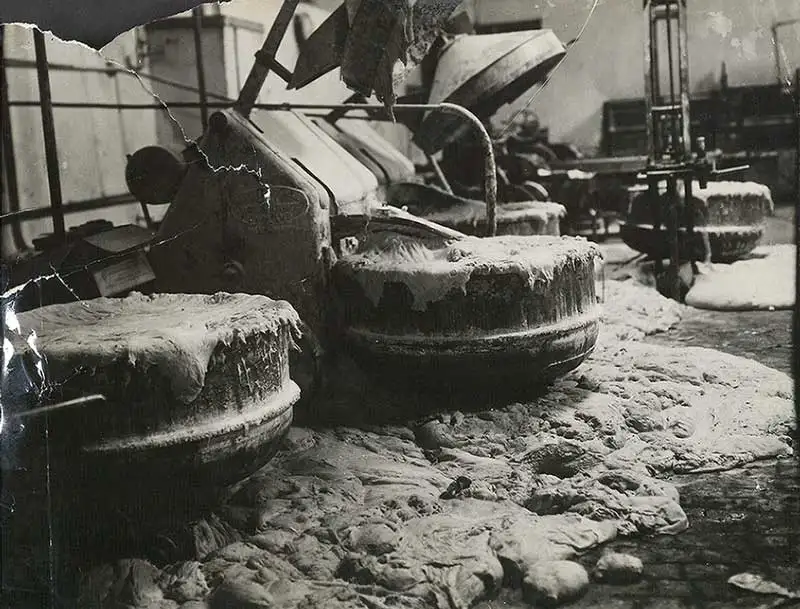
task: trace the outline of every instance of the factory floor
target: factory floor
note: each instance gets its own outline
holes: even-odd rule
[[[591,571],[600,556],[608,550],[633,554],[644,562],[644,577],[638,584],[625,586],[594,584],[582,599],[570,605],[571,609],[664,609],[727,608],[766,609],[781,598],[742,592],[727,583],[728,577],[745,572],[760,575],[793,591],[800,592],[800,467],[798,458],[758,463],[726,472],[678,476],[671,479],[681,493],[681,504],[689,519],[690,529],[678,535],[616,540],[581,557],[580,562]],[[752,359],[788,374],[792,372],[792,311],[718,312],[693,309],[675,329],[647,341],[673,346],[677,344],[711,348]],[[762,245],[794,243],[795,206],[776,205],[775,214],[769,219]],[[526,606],[516,593],[507,592],[507,596],[481,605],[480,609],[521,609]],[[779,606],[800,608],[799,599]]]
[[[681,504],[689,519],[690,527],[681,534],[621,539],[583,555],[579,560],[590,571],[603,552],[610,550],[634,554],[645,564],[644,578],[637,584],[622,586],[592,584],[584,597],[569,606],[574,609],[656,609],[722,608],[759,609],[769,607],[776,598],[742,592],[726,583],[730,576],[745,572],[757,574],[800,593],[800,468],[795,460],[761,462],[726,472],[677,476],[671,479],[681,492]],[[690,309],[678,327],[664,334],[648,338],[647,341],[663,344],[707,347],[750,358],[790,374],[792,363],[792,311],[725,313]],[[762,243],[768,245],[794,242],[794,206],[779,205],[769,221]],[[477,609],[528,609],[518,591],[504,590],[499,598],[479,604]],[[27,606],[8,598],[0,600],[0,606],[16,607]],[[794,606],[800,608],[800,600]]]

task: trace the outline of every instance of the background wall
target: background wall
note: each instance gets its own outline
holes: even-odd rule
[[[54,117],[64,202],[82,201],[127,194],[124,178],[126,155],[154,141],[156,118],[154,111],[138,110],[120,112],[115,110],[55,108]],[[11,107],[11,128],[15,146],[15,162],[21,209],[31,209],[49,205],[49,194],[39,107]],[[153,100],[136,78],[126,75],[111,76],[107,73],[57,70],[53,66],[50,73],[53,102],[149,103]],[[65,43],[49,35],[45,35],[48,58],[51,64],[102,70],[109,66],[106,59],[115,61],[118,68],[135,59],[136,40],[134,33],[126,33],[104,48],[103,56],[82,45]],[[5,26],[5,58],[15,64],[35,61],[32,30],[19,26]],[[21,66],[7,68],[9,98],[13,101],[39,101],[39,94],[36,69]],[[136,205],[72,214],[66,216],[67,228],[94,219],[106,218],[117,223],[136,222],[141,209]],[[24,221],[21,233],[29,246],[32,238],[52,230],[50,219]],[[13,251],[13,239],[7,222],[3,222],[2,235],[3,253]],[[7,194],[4,188],[3,212],[11,210]]]
[[[550,131],[552,139],[572,142],[591,154],[600,145],[602,105],[607,100],[643,96],[643,43],[644,23],[641,0],[599,0],[581,36],[543,90],[530,92],[498,114],[500,121],[533,97],[531,106]],[[184,135],[191,138],[200,134],[199,111],[172,109],[173,116],[184,129],[183,134],[165,111],[143,110],[55,109],[55,114],[64,201],[82,201],[127,194],[124,178],[125,156],[141,147],[158,142],[180,149]],[[690,0],[688,6],[691,93],[704,94],[718,84],[722,61],[726,62],[730,86],[776,83],[778,78],[771,27],[776,22],[800,17],[800,3],[789,0]],[[125,33],[103,49],[102,56],[90,49],[46,36],[50,63],[104,70],[109,59],[121,66],[132,65],[194,87],[197,83],[191,27],[184,14],[181,25],[151,28],[148,45],[137,44],[145,29]],[[235,97],[281,4],[280,0],[234,0],[225,3],[204,5],[205,15],[230,18],[224,28],[210,27],[204,33],[207,89],[221,96]],[[151,88],[166,101],[197,101],[197,94],[124,75],[112,77],[105,73],[51,70],[53,101],[152,103]],[[478,23],[539,19],[565,42],[577,38],[595,0],[465,0]],[[49,199],[39,108],[12,108],[12,131],[15,142],[21,208],[26,209],[48,205]],[[273,74],[269,78],[258,101],[339,102],[350,96],[336,70],[301,91],[287,91],[283,82]],[[66,216],[68,228],[95,218],[106,218],[118,224],[141,221],[141,213],[136,203],[118,207]],[[777,35],[785,79],[800,63],[800,24],[781,28]],[[31,31],[19,26],[7,26],[5,38],[6,58],[30,62],[34,59]],[[9,90],[11,100],[38,100],[36,73],[33,69],[8,68]],[[317,27],[341,0],[321,0],[304,6],[310,29]],[[381,122],[377,128],[410,157],[414,151],[405,128]],[[298,50],[291,28],[279,51],[280,62],[293,69]],[[51,229],[49,220],[24,221],[21,232],[26,241]],[[2,230],[4,254],[13,248],[6,222]],[[3,210],[10,210],[4,195]]]
[[[612,99],[643,97],[643,71],[644,19],[641,0],[600,0],[579,41],[571,47],[566,58],[553,74],[549,84],[536,96],[532,106],[550,130],[552,139],[572,142],[589,152],[594,152],[599,145],[603,102]],[[768,84],[777,82],[775,55],[771,29],[774,22],[800,17],[800,2],[781,0],[688,0],[688,23],[691,89],[693,94],[705,93],[718,85],[722,62],[726,63],[730,86]],[[551,28],[565,43],[577,37],[590,12],[594,0],[471,0],[478,19],[505,20],[522,10],[541,16],[544,28]],[[800,23],[777,30],[785,77],[800,66]],[[521,99],[528,101],[532,92]]]

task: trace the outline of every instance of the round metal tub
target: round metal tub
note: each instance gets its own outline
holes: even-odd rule
[[[393,233],[376,234],[354,254],[342,258],[333,269],[333,284],[343,341],[353,358],[366,370],[387,380],[412,381],[437,387],[515,389],[545,383],[575,368],[593,351],[599,328],[599,310],[595,293],[595,260],[600,255],[595,246],[582,239],[566,237],[522,237],[470,238],[450,242],[402,237]]]
[[[289,376],[289,350],[298,316],[288,303],[259,296],[223,294],[211,295],[168,294],[149,296],[135,294],[123,299],[97,299],[41,308],[18,315],[19,332],[9,332],[15,350],[4,382],[3,469],[9,471],[25,468],[43,458],[41,439],[46,434],[53,483],[74,493],[80,491],[110,495],[129,490],[147,497],[146,490],[184,485],[211,488],[237,481],[263,465],[271,456],[291,424],[294,405],[301,391]]]
[[[486,204],[482,201],[460,197],[433,186],[411,182],[401,182],[390,185],[387,194],[388,201],[392,205],[405,208],[411,213],[425,219],[469,235],[484,236],[486,232]],[[497,204],[497,234],[525,236],[542,235],[561,236],[560,220],[566,215],[566,209],[560,204],[547,201],[516,201]]]
[[[694,235],[690,242],[687,232],[685,218],[685,199],[683,188],[679,189],[679,217],[683,219],[679,227],[679,246],[683,259],[704,260],[709,259],[713,262],[731,262],[741,258],[754,249],[763,235],[765,218],[773,212],[773,201],[768,187],[752,182],[709,182],[706,189],[701,189],[696,182],[692,189],[694,205]],[[669,250],[666,227],[655,230],[652,200],[646,189],[632,189],[632,197],[627,218],[620,226],[620,236],[629,247],[653,257],[669,258]],[[663,200],[666,195],[662,187],[660,196]]]

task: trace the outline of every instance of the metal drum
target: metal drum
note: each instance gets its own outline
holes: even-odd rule
[[[448,239],[434,238],[411,238],[388,232],[371,234],[356,252],[339,260],[332,271],[332,283],[343,341],[352,356],[363,368],[388,382],[400,380],[442,389],[453,388],[498,391],[525,389],[544,383],[575,368],[593,351],[601,318],[595,292],[595,260],[600,254],[596,247],[583,239],[566,237],[512,237]]]
[[[387,194],[388,202],[392,205],[406,208],[409,212],[436,223],[470,235],[486,235],[486,204],[481,201],[460,197],[432,186],[414,182],[402,182],[390,185]],[[541,235],[560,236],[560,221],[566,214],[566,210],[561,204],[545,201],[520,201],[498,204],[497,209],[497,235]]]
[[[684,219],[679,228],[679,247],[685,260],[709,260],[713,262],[732,262],[743,257],[754,249],[763,235],[765,219],[773,213],[774,206],[769,187],[753,182],[709,182],[704,190],[696,182],[693,186],[694,234],[690,242],[687,235],[685,205],[683,185],[679,185],[679,217]],[[653,208],[648,190],[636,187],[633,192],[626,221],[620,225],[620,234],[624,242],[632,248],[653,257],[669,258],[669,251],[666,227],[655,230]],[[661,190],[661,198],[666,196],[664,186]]]
[[[103,298],[41,308],[18,315],[19,331],[7,333],[15,350],[4,379],[3,469],[10,470],[29,466],[41,450],[40,434],[46,434],[53,484],[77,495],[79,491],[107,495],[128,489],[145,498],[157,484],[169,488],[180,483],[211,487],[236,481],[266,463],[291,424],[293,407],[301,392],[289,375],[289,349],[299,317],[288,303],[254,295],[134,294],[121,300]]]
[[[545,77],[566,54],[565,47],[552,31],[544,29],[514,33],[457,36],[443,51],[438,62],[428,103],[450,102],[465,107],[482,119],[486,119],[505,104],[515,100]],[[414,142],[430,155],[463,137],[472,127],[456,117],[432,112],[426,115],[421,128],[414,136]]]

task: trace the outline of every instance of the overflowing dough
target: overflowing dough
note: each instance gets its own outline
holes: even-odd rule
[[[401,283],[407,286],[413,296],[413,309],[424,311],[429,303],[441,300],[453,290],[463,291],[473,274],[518,274],[529,288],[536,291],[537,286],[552,281],[556,269],[581,264],[589,264],[601,255],[596,246],[581,238],[540,236],[534,237],[509,236],[490,238],[471,237],[447,243],[421,240],[391,233],[377,233],[370,236],[358,253],[343,258],[338,264],[342,272],[354,276],[368,297],[377,307],[387,283]]]
[[[6,332],[17,357],[27,357],[40,361],[45,358],[42,368],[48,384],[59,384],[80,369],[104,369],[121,362],[132,373],[144,374],[152,368],[169,379],[174,398],[185,403],[193,402],[203,389],[207,370],[214,350],[253,335],[276,335],[283,327],[297,328],[299,316],[288,302],[272,300],[264,296],[219,293],[214,295],[180,294],[160,294],[149,296],[135,293],[123,299],[102,298],[40,308],[17,315],[20,333]]]
[[[698,308],[720,310],[733,310],[790,309],[795,306],[796,292],[797,259],[796,245],[776,245],[757,248],[747,259],[735,262],[729,265],[716,264],[712,265],[703,265],[686,297],[686,304]]]
[[[622,535],[683,532],[688,524],[677,489],[665,479],[668,474],[729,468],[758,459],[792,454],[789,434],[795,421],[790,377],[749,360],[706,349],[649,345],[640,339],[677,321],[684,309],[657,295],[639,302],[633,282],[609,283],[604,307],[607,324],[594,355],[572,374],[555,382],[545,394],[520,403],[488,405],[465,396],[460,406],[416,422],[410,417],[407,397],[373,391],[362,398],[381,414],[394,411],[398,424],[370,424],[364,411],[361,424],[317,429],[293,428],[280,454],[261,471],[235,488],[219,517],[193,529],[204,533],[193,560],[163,569],[137,568],[142,583],[118,583],[132,572],[129,566],[102,568],[85,594],[102,604],[124,600],[129,607],[275,607],[287,609],[372,607],[466,609],[509,583],[523,588],[532,599],[564,600],[580,594],[588,583],[585,573],[568,563],[587,550]],[[674,311],[662,324],[649,322],[664,311]],[[134,603],[127,589],[142,587]],[[445,494],[461,477],[470,481]],[[623,567],[607,565],[606,572]]]

